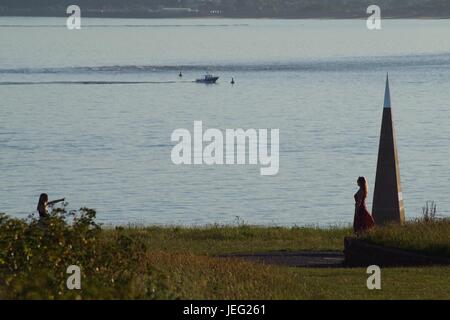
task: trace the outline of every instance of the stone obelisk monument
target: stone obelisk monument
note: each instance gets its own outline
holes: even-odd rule
[[[396,139],[392,116],[389,82],[387,75],[386,82],[383,113],[380,137],[377,166],[373,203],[372,214],[376,224],[384,224],[392,222],[403,223],[405,218],[402,192],[400,180],[399,162],[398,157]]]

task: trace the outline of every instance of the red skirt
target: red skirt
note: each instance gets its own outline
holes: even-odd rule
[[[369,230],[374,226],[374,222],[373,218],[367,209],[365,205],[364,205],[359,206],[355,211],[355,213],[353,225],[354,232],[358,234]]]

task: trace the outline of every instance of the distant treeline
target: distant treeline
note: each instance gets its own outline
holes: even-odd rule
[[[7,16],[19,15],[24,16],[65,16],[67,6],[74,4],[80,6],[83,16],[108,17],[202,17],[214,16],[237,18],[256,18],[260,17],[281,18],[358,18],[367,16],[366,9],[369,5],[375,4],[381,7],[382,17],[396,17],[400,18],[421,17],[450,18],[450,0],[315,0],[0,0],[0,15]]]

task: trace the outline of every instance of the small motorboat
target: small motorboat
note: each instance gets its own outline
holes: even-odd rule
[[[210,74],[206,74],[201,78],[195,80],[195,82],[200,83],[208,83],[213,84],[211,83],[216,83],[216,82],[219,78],[218,76],[214,76]]]

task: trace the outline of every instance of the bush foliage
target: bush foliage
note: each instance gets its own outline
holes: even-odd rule
[[[0,299],[64,299],[101,298],[167,298],[171,295],[165,290],[157,271],[145,263],[147,251],[144,243],[122,234],[119,230],[109,242],[101,241],[100,237],[101,229],[95,222],[96,211],[86,208],[68,212],[64,209],[54,209],[44,221],[30,217],[26,219],[16,219],[0,214]],[[65,270],[72,264],[80,267],[82,276],[83,290],[68,290],[66,286],[68,275]]]

